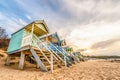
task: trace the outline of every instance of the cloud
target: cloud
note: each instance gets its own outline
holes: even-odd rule
[[[30,20],[31,20],[31,17],[28,15],[25,16]]]
[[[113,39],[119,37],[120,35],[120,31],[119,33],[120,29],[120,26],[119,28],[120,21],[113,23],[108,23],[110,24],[102,22],[101,23],[99,22],[93,23],[86,25],[79,26],[78,24],[78,27],[74,28],[73,29],[70,33],[69,31],[69,35],[67,35],[66,40],[67,38],[68,42],[73,43],[77,46],[79,47],[77,48],[88,48],[92,45],[97,42],[104,41],[109,39]]]
[[[0,24],[6,29],[9,34],[9,35],[15,31],[35,20],[41,19],[42,20],[44,19],[46,22],[52,34],[54,32],[58,32],[59,35],[66,39],[68,45],[75,47],[75,49],[83,50],[87,50],[90,49],[91,46],[96,44],[100,45],[100,46],[105,45],[106,42],[106,47],[110,47],[109,48],[115,45],[111,43],[111,45],[107,45],[109,43],[109,39],[111,41],[117,38],[120,36],[120,10],[120,1],[118,0],[36,0],[32,1],[28,0],[15,0],[9,1],[7,2],[2,0],[1,2],[0,0]],[[105,50],[104,50],[101,48],[103,52],[109,52]],[[115,49],[114,50],[112,48],[111,52],[111,54],[113,50],[119,51]],[[102,43],[101,45],[98,43],[100,42]],[[95,53],[98,53],[102,51],[99,51]],[[106,41],[105,43],[103,42]]]
[[[25,25],[23,26],[27,25],[27,23],[21,19],[19,19],[20,24]]]
[[[120,9],[119,3],[120,1],[115,1],[117,2],[110,0],[99,0],[101,1],[93,0],[86,0],[88,1],[82,0],[72,0],[74,1],[66,0],[62,0],[58,1],[54,0],[43,0],[39,1],[39,0],[34,1],[24,0],[26,1],[21,0],[17,0],[16,2],[18,6],[28,13],[30,17],[31,16],[34,18],[31,20],[40,19],[45,19],[45,20],[47,23],[48,27],[50,27],[50,31],[52,32],[57,31],[61,34],[60,32],[63,30],[69,30],[69,32],[67,33],[66,31],[65,34],[68,35],[69,35],[69,33],[70,32],[75,28],[78,26],[80,27],[86,25],[97,22],[107,22],[111,21],[113,22],[117,20],[119,20],[120,15],[118,10]],[[86,6],[90,6],[88,7],[86,9]],[[52,29],[53,27],[54,29],[54,30]],[[33,6],[30,6],[31,5]]]
[[[6,31],[8,34],[10,38],[10,34],[14,32],[27,24],[26,22],[21,19],[20,19],[17,17],[12,17],[12,16],[8,18],[9,17],[4,14],[0,12],[0,26],[4,28],[5,30],[6,28]]]
[[[71,14],[72,19],[75,18],[73,19],[78,19],[76,20],[80,22],[78,23],[89,23],[91,21],[102,21],[100,20],[108,21],[112,21],[114,18],[114,20],[118,20],[120,16],[119,14],[120,12],[118,11],[120,8],[120,4],[119,6],[120,1],[118,0],[116,0],[116,2],[112,0],[98,0],[100,1],[96,0],[86,0],[88,1],[84,0],[75,0],[71,1],[67,0],[63,0],[61,1],[63,5],[64,4],[63,8],[64,6],[63,10],[69,12],[67,13]]]
[[[103,49],[107,47],[109,47],[113,44],[119,42],[120,42],[120,39],[112,39],[108,40],[99,42],[96,43],[91,46],[91,49]]]

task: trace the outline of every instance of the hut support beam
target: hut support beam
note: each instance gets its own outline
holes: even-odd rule
[[[6,61],[6,65],[9,66],[10,64],[10,56],[8,54]]]
[[[51,66],[50,64],[51,68],[51,73],[53,73],[53,52],[51,55]]]
[[[19,64],[18,69],[23,69],[24,68],[25,56],[25,55],[22,51],[21,54]]]
[[[36,66],[37,69],[40,68],[38,62]]]
[[[66,56],[64,56],[64,59],[65,67],[67,67]]]
[[[32,45],[32,39],[34,31],[34,24],[32,24],[31,33],[31,41],[30,45]]]

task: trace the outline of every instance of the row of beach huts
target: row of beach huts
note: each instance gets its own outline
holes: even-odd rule
[[[15,57],[19,57],[19,62],[18,67],[19,69],[23,69],[25,64],[25,61],[27,61],[32,64],[36,65],[40,70],[45,72],[50,71],[53,73],[53,70],[57,68],[60,68],[64,66],[67,67],[72,66],[72,64],[74,64],[81,61],[81,60],[84,61],[83,56],[79,53],[81,52],[73,52],[73,49],[68,46],[67,45],[65,40],[61,40],[57,33],[58,32],[50,34],[49,29],[46,24],[44,20],[36,20],[15,32],[11,35],[11,38],[7,51],[8,56],[6,61],[6,65],[10,65],[11,59],[11,58]]]

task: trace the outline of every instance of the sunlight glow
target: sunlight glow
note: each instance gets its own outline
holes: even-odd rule
[[[91,53],[91,50],[87,49],[87,50],[83,52],[87,53]]]

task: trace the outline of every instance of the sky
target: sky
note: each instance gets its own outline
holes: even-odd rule
[[[68,45],[74,48],[75,51],[80,51],[82,54],[87,55],[120,55],[120,0],[0,0],[0,26],[6,29],[6,33],[7,32],[9,36],[14,32],[35,20],[45,20],[46,23],[51,33],[58,32],[58,33],[62,39],[65,39]]]

